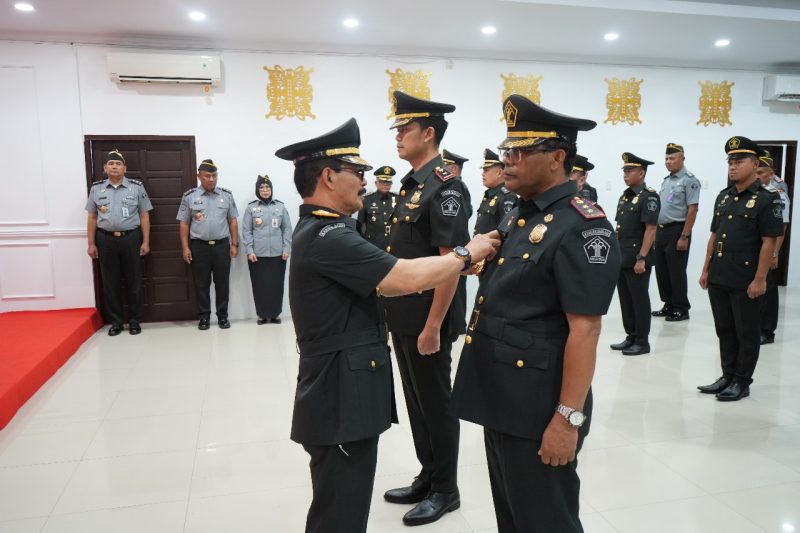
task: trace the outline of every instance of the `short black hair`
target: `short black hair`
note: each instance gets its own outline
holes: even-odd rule
[[[442,141],[448,126],[448,122],[442,117],[424,117],[415,120],[420,126],[423,131],[429,127],[434,128],[434,143],[436,148],[438,149]]]
[[[555,151],[560,149],[565,151],[566,155],[564,163],[564,172],[567,177],[571,175],[577,154],[577,144],[568,140],[568,139],[559,137],[557,138],[549,139],[540,144],[538,149]]]
[[[296,188],[302,198],[306,198],[312,196],[316,190],[318,179],[324,168],[330,168],[334,169],[339,168],[338,162],[330,158],[324,158],[307,162],[296,167],[294,173],[294,180]]]

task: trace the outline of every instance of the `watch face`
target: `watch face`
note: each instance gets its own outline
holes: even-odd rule
[[[585,415],[578,411],[573,411],[569,416],[569,421],[571,425],[576,426],[581,426],[585,420]]]

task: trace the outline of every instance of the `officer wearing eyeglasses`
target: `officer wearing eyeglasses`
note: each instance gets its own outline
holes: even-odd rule
[[[482,425],[498,531],[502,533],[575,533],[583,531],[579,517],[579,487],[576,457],[589,430],[592,408],[591,387],[602,315],[608,311],[619,269],[621,254],[604,211],[579,196],[574,182],[567,179],[574,162],[578,132],[594,129],[595,122],[552,112],[519,95],[512,95],[503,102],[508,135],[501,145],[506,187],[520,196],[518,204],[499,225],[503,246],[483,271],[454,385],[453,408],[461,419]]]

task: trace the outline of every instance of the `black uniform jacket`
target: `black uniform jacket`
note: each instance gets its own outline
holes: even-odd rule
[[[597,203],[598,199],[597,190],[592,186],[585,182],[580,191],[578,191],[578,195],[585,199],[587,199],[593,202]]]
[[[360,230],[366,239],[378,247],[385,250],[386,246],[388,245],[391,226],[391,217],[397,202],[398,195],[394,193],[389,192],[384,195],[377,191],[365,196],[364,201],[364,207],[358,212],[358,221],[360,224]]]
[[[468,321],[468,330],[455,381],[452,399],[455,412],[460,418],[500,432],[538,441],[555,413],[561,390],[565,344],[569,332],[566,314],[602,315],[606,313],[613,295],[620,267],[620,252],[611,226],[604,213],[593,204],[577,196],[574,182],[569,181],[552,188],[530,200],[521,200],[500,225],[504,240],[499,253],[482,274],[473,312]],[[592,405],[591,392],[584,406],[584,411],[589,417]],[[589,428],[588,420],[581,429],[584,436]]]
[[[313,445],[332,445],[376,436],[386,430],[396,418],[390,362],[384,324],[378,311],[376,288],[396,263],[396,259],[365,240],[356,230],[356,220],[323,207],[304,204],[300,208],[300,218],[293,234],[293,250],[289,278],[289,297],[300,356],[291,437],[296,442]]]
[[[513,209],[517,200],[517,196],[506,188],[505,185],[499,185],[485,191],[482,201],[477,211],[478,212],[474,234],[481,234],[490,232],[496,229],[505,215]]]
[[[715,210],[711,225],[711,232],[715,234],[715,242],[709,267],[708,282],[725,287],[744,289],[753,281],[756,273],[763,236],[776,237],[783,234],[782,201],[776,189],[764,187],[757,180],[748,188],[739,194],[734,186],[722,190],[716,199]]]
[[[388,251],[396,257],[407,259],[440,255],[439,247],[453,247],[466,244],[469,240],[467,195],[463,182],[447,171],[440,155],[435,157],[417,172],[411,172],[403,178],[398,202],[392,217],[392,227]],[[389,328],[395,334],[415,336],[422,331],[432,304],[434,289],[423,292],[384,300]],[[458,329],[458,321],[449,311],[442,324],[442,335],[449,335]]]
[[[633,268],[636,262],[636,257],[640,252],[647,224],[657,224],[660,210],[660,201],[658,193],[653,189],[645,186],[644,182],[635,188],[627,188],[620,197],[617,208],[616,220],[617,224],[616,230],[622,255],[622,268]],[[649,253],[645,262],[650,267],[652,260]]]

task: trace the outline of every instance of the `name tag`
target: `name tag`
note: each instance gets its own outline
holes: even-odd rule
[[[274,218],[272,220],[272,226],[273,228],[277,228],[279,227],[279,223],[278,219]]]

